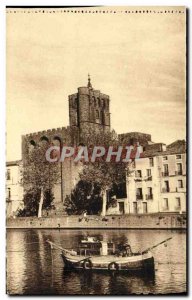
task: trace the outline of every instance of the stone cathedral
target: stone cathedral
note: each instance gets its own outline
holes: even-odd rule
[[[51,129],[43,131],[32,133],[22,136],[22,159],[25,163],[25,155],[31,149],[42,143],[48,143],[61,146],[64,145],[77,146],[83,142],[83,137],[95,133],[95,134],[110,131],[110,99],[108,95],[101,93],[101,91],[93,88],[91,83],[90,76],[88,76],[88,82],[87,86],[79,87],[77,93],[68,96],[69,104],[69,126],[65,127]],[[60,182],[54,187],[55,206],[60,211],[66,196],[70,194],[75,185],[78,181],[78,169],[71,160],[65,160],[61,165]]]

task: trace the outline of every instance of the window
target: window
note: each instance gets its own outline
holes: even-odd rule
[[[165,181],[164,184],[165,182],[165,186],[168,190],[169,186],[169,181]]]
[[[146,202],[143,202],[143,213],[148,213],[148,209],[147,204]]]
[[[133,202],[133,213],[135,213],[135,215],[138,211],[137,202]]]
[[[119,202],[119,211],[122,215],[123,214],[125,213],[125,203],[123,202]]]
[[[167,160],[168,158],[169,157],[165,156],[164,155],[163,160]]]
[[[169,192],[169,181],[164,181],[164,187],[163,191],[165,192]]]
[[[177,175],[182,175],[182,164],[181,163],[177,163]]]
[[[31,140],[30,143],[31,146],[35,147],[36,145],[35,141],[33,140]]]
[[[181,201],[180,197],[177,197],[176,200],[176,208],[180,208],[181,206]]]
[[[40,138],[40,142],[42,146],[45,145],[47,145],[49,143],[49,139],[45,136],[43,136]]]
[[[99,112],[100,111],[96,110],[96,119],[99,119]]]
[[[61,145],[61,138],[57,136],[56,135],[53,139],[53,144],[56,146],[60,147]]]
[[[148,193],[148,195],[152,195],[152,187],[148,187],[147,189]]]
[[[149,166],[152,167],[154,166],[154,162],[153,158],[149,158]]]
[[[151,199],[152,200],[153,199],[152,188],[153,187],[147,187],[147,191],[146,200],[150,200]]]
[[[11,197],[11,190],[12,189],[8,188],[8,199],[12,198]]]
[[[7,173],[6,176],[7,180],[10,180],[11,178],[11,174],[10,169],[7,169]]]
[[[163,208],[166,210],[169,208],[168,199],[169,198],[164,198],[163,201]]]
[[[176,155],[176,159],[181,159],[181,155],[179,154],[180,155]]]
[[[168,164],[164,164],[163,166],[164,170],[163,174],[164,176],[168,176],[169,174]]]
[[[93,97],[93,100],[95,107],[97,103],[96,104],[96,99],[97,98]]]
[[[102,119],[102,123],[104,126],[105,122],[105,114],[103,110],[101,115]]]
[[[147,169],[147,175],[148,177],[151,176],[151,169]]]
[[[142,188],[137,188],[136,191],[136,199],[138,200],[142,200],[143,198],[142,192]]]
[[[34,140],[30,140],[29,145],[29,152],[32,152],[36,146],[36,144]]]
[[[148,169],[146,170],[147,174],[147,178],[144,180],[151,181],[152,181],[151,169]]]
[[[139,195],[142,195],[142,188],[137,188],[136,192],[138,196]]]
[[[178,180],[178,188],[183,188],[183,181],[182,180]]]
[[[141,170],[137,170],[136,173],[136,177],[137,177],[141,178],[142,176],[142,171]]]

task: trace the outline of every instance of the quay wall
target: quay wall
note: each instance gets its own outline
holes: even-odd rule
[[[39,218],[35,217],[25,217],[11,218],[7,219],[7,228],[19,228],[23,229],[30,228],[57,228],[76,229],[83,228],[92,229],[96,228],[101,229],[148,229],[186,229],[187,221],[186,214],[172,213],[167,214],[165,213],[155,213],[157,214],[127,215],[116,216],[118,215],[104,217],[95,215],[86,216],[86,219],[82,216],[75,216],[77,215],[70,216],[46,217]]]

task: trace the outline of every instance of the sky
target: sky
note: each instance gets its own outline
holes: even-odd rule
[[[163,142],[168,144],[178,139],[185,139],[186,133],[185,107],[186,97],[185,77],[186,61],[186,50],[185,13],[174,12],[170,14],[158,13],[161,8],[153,8],[151,13],[134,13],[126,14],[123,8],[118,8],[115,13],[65,13],[58,10],[54,13],[46,12],[29,12],[18,9],[17,13],[9,12],[12,10],[7,8],[6,41],[6,67],[7,123],[7,161],[21,159],[21,135],[48,129],[61,127],[69,125],[68,100],[68,95],[75,93],[78,87],[87,85],[87,77],[90,72],[93,87],[110,96],[111,127],[118,133],[137,131],[151,134],[153,142]]]

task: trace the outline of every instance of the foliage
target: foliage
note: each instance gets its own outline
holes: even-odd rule
[[[122,162],[122,159],[118,162],[114,161],[116,157],[112,157],[111,161],[107,163],[105,155],[94,162],[90,162],[84,165],[84,167],[80,175],[81,180],[86,181],[91,185],[96,185],[100,187],[100,194],[103,199],[103,215],[105,215],[106,205],[110,205],[110,200],[109,198],[107,203],[106,195],[107,191],[110,191],[114,186],[122,185],[126,181],[126,177],[129,173],[127,163]],[[97,145],[100,141],[100,145],[105,147],[107,150],[111,145],[115,149],[117,149],[119,144],[118,138],[116,133],[113,131],[105,134],[99,135],[92,137],[92,141],[94,145]],[[94,140],[95,137],[95,142]]]
[[[73,190],[70,196],[67,196],[64,203],[66,212],[69,214],[82,214],[85,210],[89,214],[97,214],[101,211],[102,207],[102,199],[100,195],[100,188],[94,184],[93,188],[92,186],[89,182],[80,180],[76,186]]]
[[[84,163],[82,170],[79,175],[81,182],[87,182],[80,187],[78,186],[73,192],[70,198],[66,198],[66,204],[68,212],[71,211],[76,213],[80,212],[84,207],[89,213],[91,205],[91,201],[93,201],[92,205],[94,206],[95,200],[94,191],[95,187],[99,187],[99,199],[102,199],[102,215],[105,215],[107,206],[110,206],[110,200],[109,198],[107,204],[107,193],[116,187],[116,191],[118,186],[126,182],[126,177],[129,173],[127,163],[121,162],[116,162],[113,155],[111,162],[106,162],[106,156],[102,156],[94,162],[89,161]],[[102,146],[107,150],[111,145],[116,150],[119,144],[118,137],[114,130],[110,132],[89,136],[84,138],[86,145],[90,148],[97,145]],[[90,196],[89,202],[87,196]],[[97,209],[97,213],[100,211]],[[115,200],[111,200],[113,202]]]
[[[44,193],[43,209],[44,209],[48,210],[53,208],[54,206],[53,204],[54,200],[54,196],[52,190],[46,190]]]
[[[124,163],[120,162],[121,163],[111,162],[106,162],[103,160],[99,161],[101,162],[90,163],[85,165],[80,175],[81,180],[87,181],[91,184],[96,184],[101,188],[101,192],[103,191],[110,190],[113,186],[114,184],[118,185],[118,184],[122,183],[123,180],[125,180],[125,172],[127,171]]]
[[[17,216],[20,217],[37,216],[39,205],[40,191],[35,193],[34,194],[33,190],[29,190],[24,196],[24,208],[19,210],[17,213]],[[46,209],[47,210],[52,208],[53,207],[53,203],[54,197],[52,192],[48,190],[44,192],[43,210],[44,209]]]
[[[40,192],[34,192],[31,190],[24,195],[24,208],[19,210],[17,214],[17,216],[21,217],[22,216],[35,216],[37,215],[38,207],[38,203],[40,195]]]
[[[23,176],[23,184],[26,195],[26,202],[24,199],[24,204],[25,214],[37,215],[41,216],[41,209],[44,208],[50,209],[51,205],[53,196],[51,192],[52,188],[53,188],[54,184],[58,182],[60,173],[59,170],[61,165],[57,162],[53,163],[48,162],[45,155],[47,148],[48,150],[49,144],[47,143],[41,143],[41,145],[33,148],[28,154],[24,163]]]
[[[49,146],[48,144],[41,144],[41,146],[36,146],[27,156],[27,158],[24,165],[23,178],[23,182],[24,186],[27,190],[31,190],[31,186],[34,192],[36,192],[43,188],[43,190],[50,190],[57,181],[58,181],[59,177],[59,166],[60,166],[57,162],[55,163],[50,163],[50,162],[46,160],[46,158],[45,154]]]

